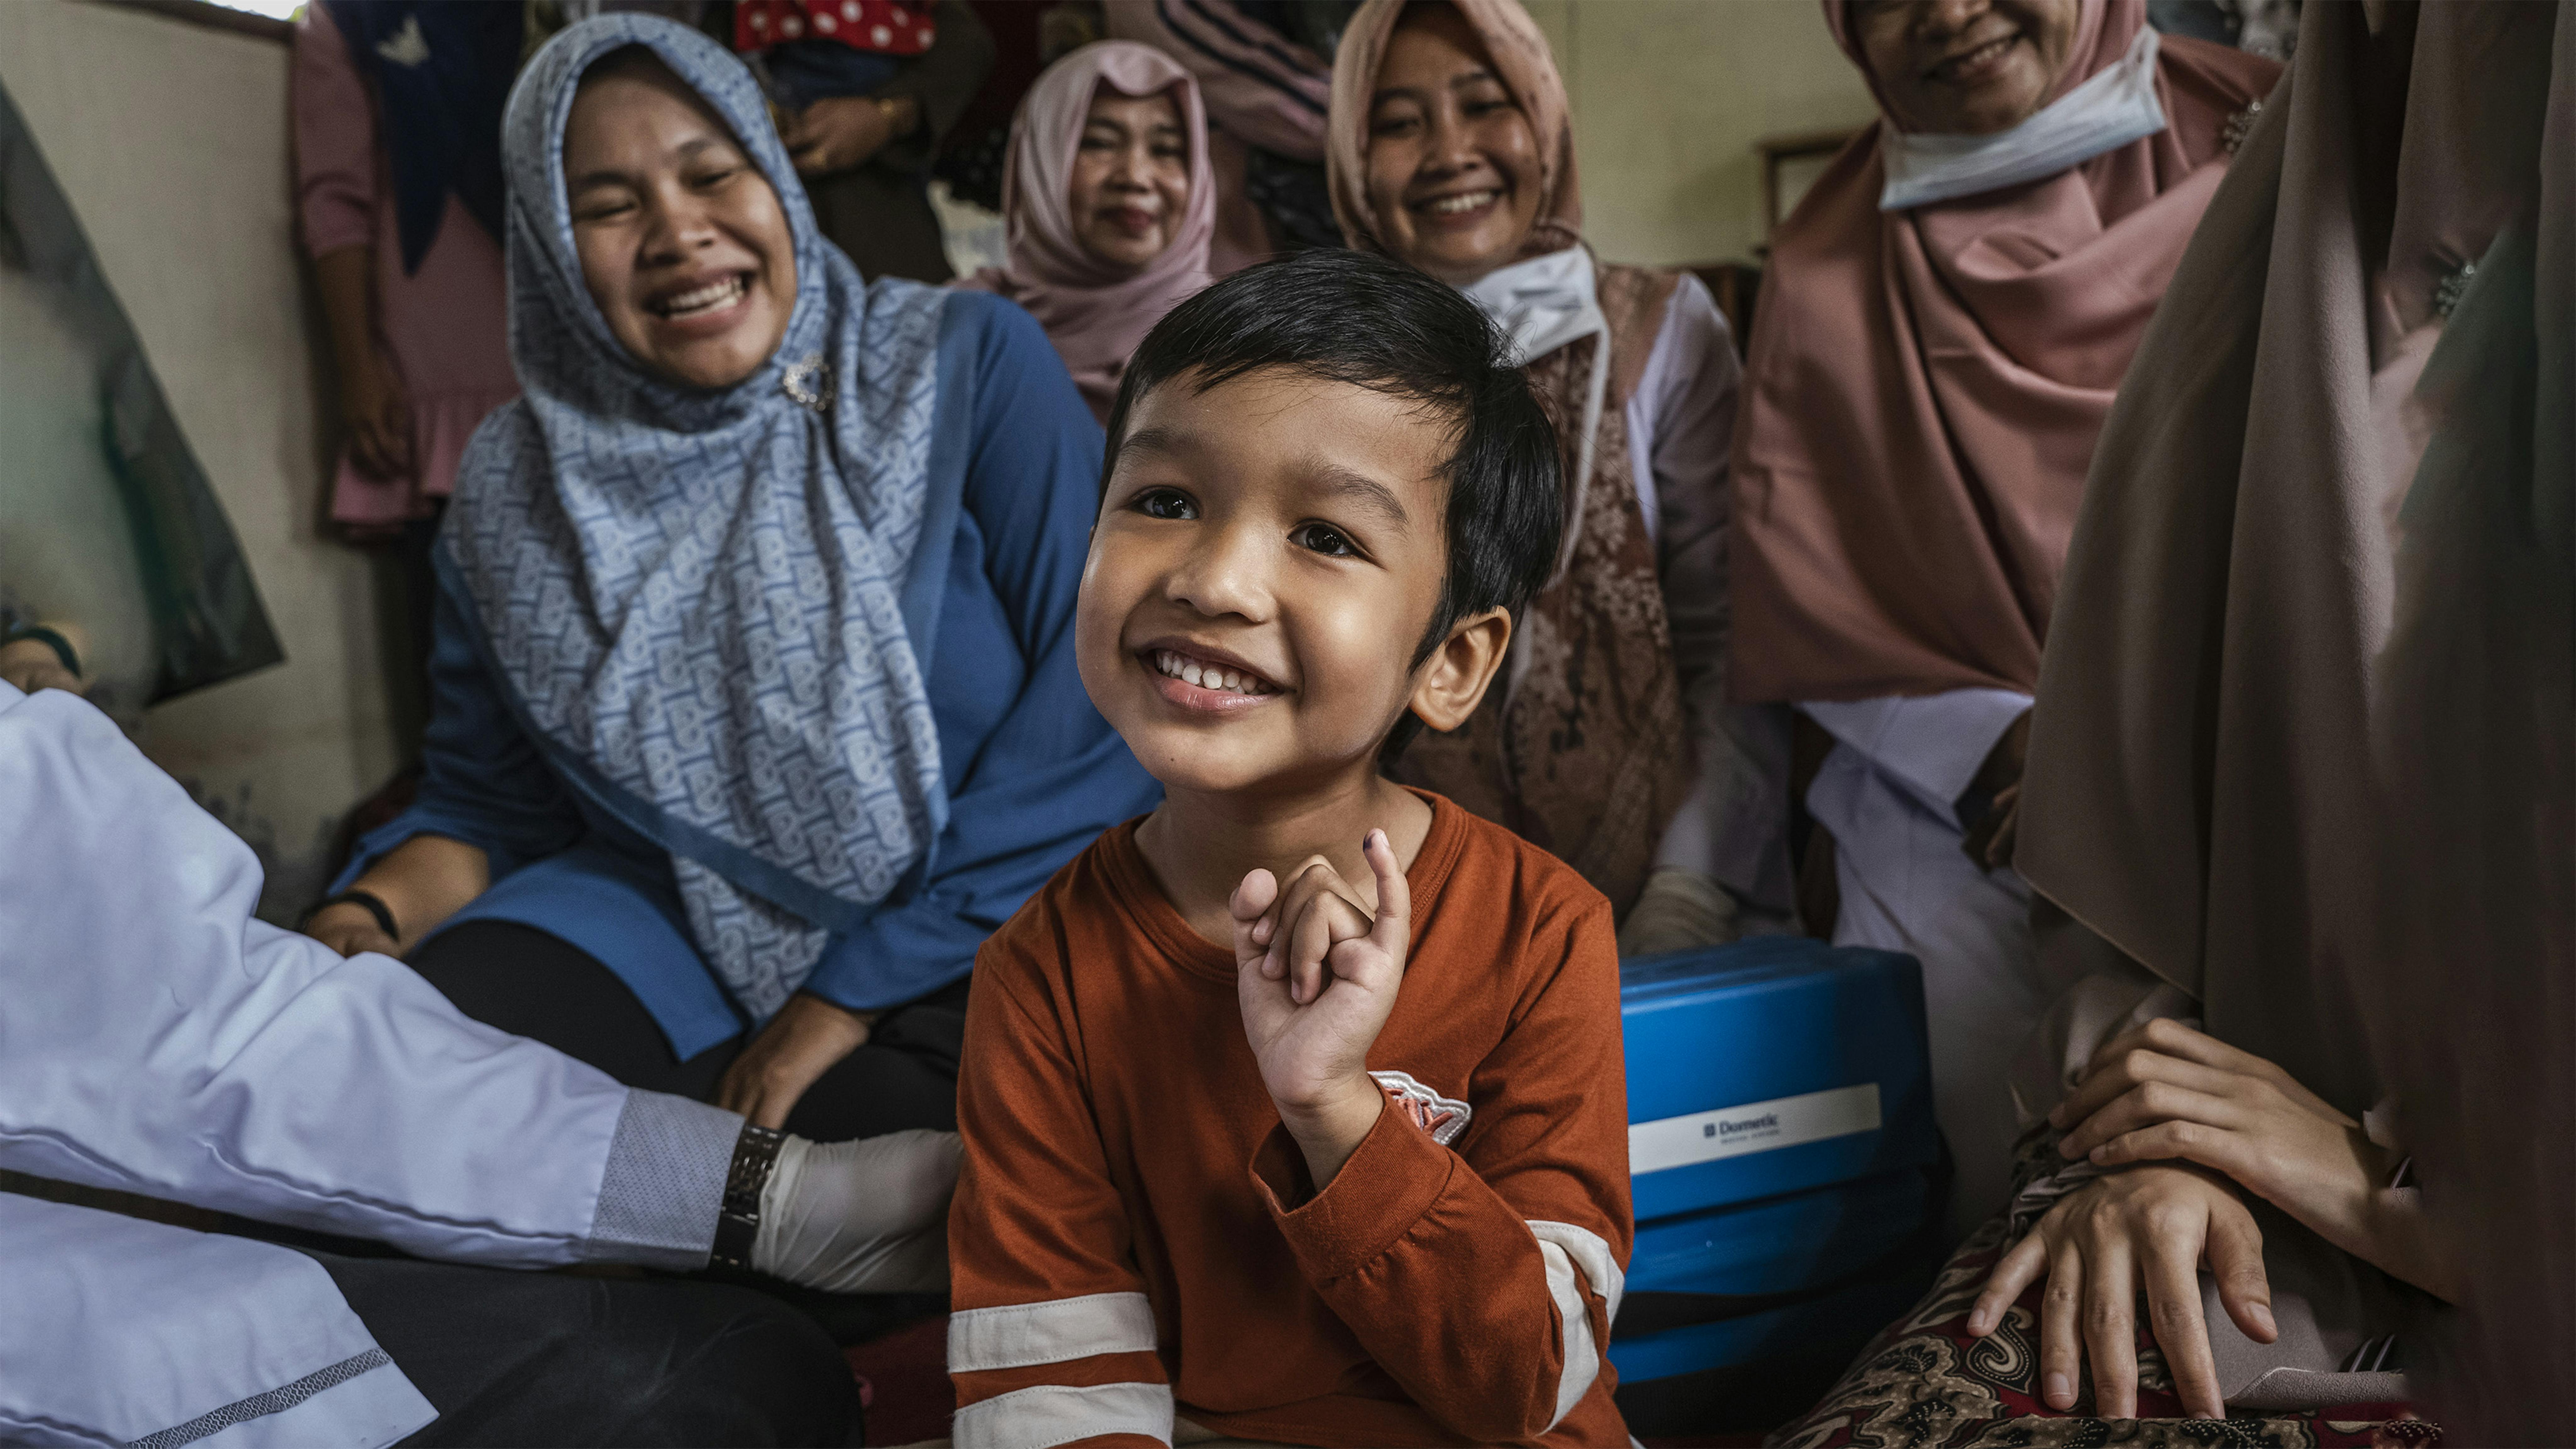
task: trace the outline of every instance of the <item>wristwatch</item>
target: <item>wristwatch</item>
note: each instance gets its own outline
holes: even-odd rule
[[[737,1140],[722,1200],[711,1257],[712,1262],[733,1268],[749,1270],[761,1217],[762,1198],[786,1134],[779,1131],[746,1124]]]

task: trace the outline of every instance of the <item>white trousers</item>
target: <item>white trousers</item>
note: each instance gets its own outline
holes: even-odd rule
[[[1923,969],[1936,1116],[1958,1164],[1950,1216],[1953,1237],[1963,1235],[2004,1203],[2019,1128],[2009,1083],[2011,1065],[2048,1003],[2029,928],[2030,889],[2012,869],[1987,870],[1967,857],[1955,804],[2004,730],[2029,706],[2028,697],[1999,690],[1967,690],[1936,696],[1800,706],[1836,736],[1837,744],[1807,792],[1808,809],[1836,841],[1840,909],[1833,942],[1910,953]]]

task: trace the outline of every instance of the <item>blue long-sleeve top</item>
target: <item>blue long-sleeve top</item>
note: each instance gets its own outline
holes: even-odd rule
[[[916,998],[966,975],[979,944],[1059,867],[1109,826],[1153,806],[1160,790],[1090,704],[1075,670],[1073,612],[1098,493],[1103,437],[1041,328],[1022,310],[998,298],[963,291],[950,297],[942,322],[940,410],[970,407],[963,493],[926,678],[949,802],[948,823],[925,858],[864,922],[833,937],[803,989],[853,1010],[883,1009]],[[668,853],[621,823],[579,780],[551,767],[484,663],[471,611],[451,568],[441,568],[430,668],[432,710],[421,790],[409,810],[367,836],[334,890],[344,889],[385,853],[418,834],[447,836],[487,852],[493,885],[440,928],[479,918],[515,921],[558,936],[602,962],[643,1002],[684,1061],[754,1024],[726,992],[693,943]]]

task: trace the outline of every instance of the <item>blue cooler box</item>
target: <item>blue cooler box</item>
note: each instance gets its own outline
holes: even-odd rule
[[[1911,1306],[1938,1260],[1949,1171],[1933,1114],[1920,968],[1910,956],[1771,935],[1712,949],[1623,962],[1623,1005],[1636,1240],[1610,1354],[1624,1385],[1757,1364],[1778,1355],[1837,1345],[1852,1346]]]

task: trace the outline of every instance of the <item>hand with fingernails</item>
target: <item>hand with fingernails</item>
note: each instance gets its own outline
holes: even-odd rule
[[[2188,1416],[2218,1419],[2224,1411],[2202,1309],[2197,1271],[2208,1266],[2228,1314],[2250,1339],[2269,1344],[2276,1337],[2261,1254],[2262,1233],[2225,1179],[2198,1167],[2155,1164],[2091,1182],[2058,1202],[2002,1260],[1971,1311],[1966,1329],[1975,1338],[1991,1334],[2024,1290],[2046,1272],[2040,1317],[2041,1398],[2054,1410],[2072,1410],[2077,1400],[2077,1374],[2089,1359],[2095,1393],[2094,1414],[2107,1419],[2136,1416],[2136,1308],[2142,1285],[2150,1322]]]
[[[2060,1154],[2108,1167],[2151,1161],[2191,1162],[2215,1171],[2275,1205],[2346,1251],[2378,1263],[2378,1209],[2398,1155],[2371,1144],[2359,1123],[2314,1095],[2277,1065],[2168,1018],[2124,1034],[2099,1053],[2088,1076],[2049,1117],[2061,1133]]]
[[[2259,1233],[2237,1190],[2258,1195],[2341,1249],[2439,1294],[2447,1282],[2412,1196],[2387,1187],[2396,1156],[2372,1144],[2357,1123],[2308,1090],[2279,1066],[2175,1020],[2159,1019],[2117,1037],[2097,1053],[2085,1078],[2050,1115],[2061,1155],[2124,1171],[2070,1194],[2002,1261],[1970,1317],[1971,1334],[1991,1333],[2007,1306],[2045,1269],[2050,1283],[2042,1305],[2043,1396],[2054,1408],[2071,1406],[2078,1353],[2075,1315],[2082,1309],[2084,1347],[2092,1357],[2099,1413],[2119,1418],[2134,1408],[2134,1368],[2129,1312],[2142,1270],[2152,1323],[2188,1413],[2214,1418],[2223,1412],[2198,1294],[2196,1268],[2209,1267],[2229,1315],[2258,1343],[2275,1338]]]
[[[1288,1131],[1301,1147],[1317,1194],[1324,1190],[1373,1127],[1385,1101],[1381,1088],[1367,1073],[1367,1055],[1393,1010],[1411,942],[1409,888],[1385,830],[1373,828],[1362,843],[1374,880],[1373,908],[1320,854],[1302,865],[1283,891],[1271,871],[1257,868],[1246,875],[1232,898],[1240,1012],[1265,1085]]]

